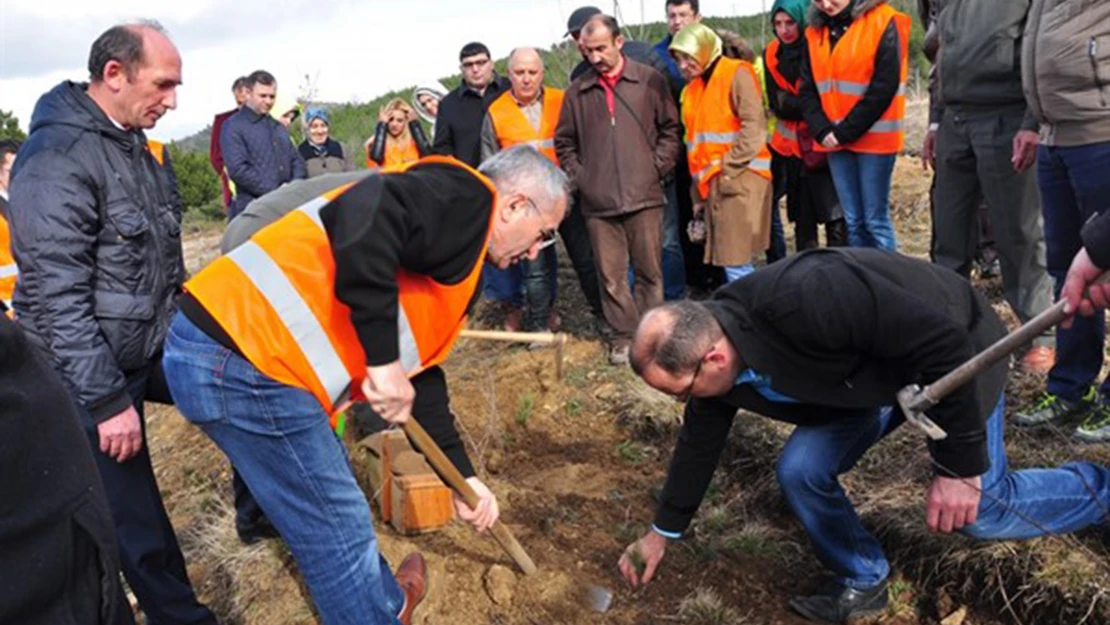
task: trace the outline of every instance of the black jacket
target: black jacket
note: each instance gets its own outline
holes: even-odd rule
[[[1082,229],[1082,235],[1084,246],[1095,265],[1105,270],[1110,270],[1110,210],[1091,219]]]
[[[793,121],[804,121],[804,106],[801,94],[796,96],[780,88],[769,70],[764,73],[765,88],[767,95],[769,107],[778,119]],[[792,45],[779,44],[778,67],[785,80],[793,84],[801,74],[803,62],[808,58],[804,36]],[[768,52],[765,48],[764,55],[764,66],[769,67],[766,58]]]
[[[51,361],[76,399],[97,423],[120,412],[133,403],[125,387],[125,374],[142,369],[160,352],[184,276],[181,242],[182,206],[166,151],[166,166],[159,166],[149,151],[143,132],[119,130],[86,93],[87,85],[64,82],[38,100],[31,122],[30,134],[15,163],[9,211],[15,257],[21,270],[13,304],[21,323],[33,341],[48,351]]]
[[[870,84],[862,99],[858,102],[841,122],[834,124],[824,112],[812,73],[810,54],[803,55],[801,92],[805,119],[815,140],[819,143],[832,131],[841,145],[848,145],[858,140],[878,121],[890,106],[900,87],[901,75],[901,47],[899,35],[893,19],[883,34],[875,58],[875,70]],[[830,28],[830,39],[833,49],[855,20],[874,7],[885,3],[885,0],[856,0],[852,5],[834,18],[829,18],[822,12],[813,8],[809,14],[809,27],[818,29],[826,27]]]
[[[957,274],[926,262],[875,249],[823,249],[802,253],[721,288],[706,304],[747,367],[771,378],[773,389],[801,403],[772,403],[748,385],[737,386],[724,397],[689,401],[655,522],[662,530],[683,532],[696,512],[718,462],[737,409],[744,409],[778,420],[807,426],[858,417],[860,410],[896,405],[896,392],[910,383],[925,385],[945,375],[1005,334],[1004,326],[983,296]],[[947,397],[927,414],[949,434],[945,440],[929,444],[934,460],[959,476],[978,476],[989,468],[985,422],[999,400],[1005,383],[1006,365],[1003,361]]]
[[[229,215],[235,217],[253,200],[295,179],[304,179],[307,175],[306,164],[290,138],[289,131],[270,115],[261,115],[244,105],[222,125],[220,147],[228,176],[235,184],[236,192],[229,209]]]
[[[464,83],[446,95],[440,103],[432,149],[437,154],[451,156],[475,168],[481,163],[481,130],[488,106],[510,88],[508,78],[495,77],[482,96],[472,90]]]
[[[3,478],[0,494],[0,623],[7,625],[113,625],[132,622],[129,606],[121,602],[119,561],[112,519],[90,447],[71,401],[59,379],[15,324],[0,314],[0,474]]]

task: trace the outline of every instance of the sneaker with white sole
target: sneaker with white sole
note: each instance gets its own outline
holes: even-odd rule
[[[1101,442],[1110,441],[1110,398],[1104,398],[1091,406],[1086,416],[1077,428],[1074,434],[1076,438],[1084,442]]]

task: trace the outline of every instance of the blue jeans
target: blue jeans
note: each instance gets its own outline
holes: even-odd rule
[[[1072,260],[1082,247],[1081,228],[1090,217],[1110,210],[1110,142],[1074,147],[1038,147],[1037,174],[1042,202],[1048,273],[1055,279],[1057,299]],[[1076,316],[1070,329],[1056,327],[1056,363],[1049,373],[1047,391],[1070,401],[1078,400],[1097,379],[1103,363],[1106,332],[1104,315],[1098,314],[1091,317]],[[1100,390],[1104,401],[1110,398],[1110,377],[1102,381]]]
[[[353,475],[343,446],[329,426],[327,413],[309,392],[272,381],[242,357],[220,345],[179,313],[172,323],[165,346],[164,365],[171,392],[181,413],[214,441],[229,458],[291,550],[308,587],[322,622],[328,625],[395,625],[405,597],[378,549],[369,506]]]
[[[872,247],[895,251],[897,246],[895,234],[890,215],[889,195],[896,155],[878,155],[839,151],[828,153],[828,160],[835,187],[842,207],[848,232],[849,245],[853,247]]]
[[[675,181],[673,180],[664,187],[666,199],[666,205],[664,209],[662,244],[662,268],[664,288],[664,299],[668,301],[681,299],[685,296],[686,286],[686,279],[685,262],[683,254],[680,228],[679,205]]]
[[[863,454],[905,421],[901,413],[885,408],[873,411],[862,411],[858,421],[841,420],[821,426],[797,427],[784,447],[775,470],[785,498],[806,530],[820,562],[835,574],[840,584],[859,589],[874,587],[888,577],[889,565],[878,541],[865,529],[837,477],[853,468]],[[1044,535],[1031,521],[1055,534],[1072,532],[1104,520],[1103,508],[1110,505],[1110,469],[1090,463],[1070,463],[1054,469],[1030,469],[1008,472],[1003,438],[1004,404],[1001,398],[987,422],[987,440],[990,468],[982,477],[983,496],[980,502],[977,522],[960,530],[965,534],[980,539],[1022,539]]]
[[[510,303],[515,306],[523,306],[524,301],[523,292],[523,268],[521,264],[512,265],[506,269],[502,270],[489,263],[485,263],[482,268],[482,296],[486,299]]]

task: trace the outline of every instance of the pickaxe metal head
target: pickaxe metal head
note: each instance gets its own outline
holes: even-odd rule
[[[928,396],[928,389],[922,389],[918,384],[911,384],[901,389],[897,394],[898,403],[907,419],[923,430],[930,439],[937,440],[942,440],[947,437],[947,433],[928,417],[924,412],[938,403]]]

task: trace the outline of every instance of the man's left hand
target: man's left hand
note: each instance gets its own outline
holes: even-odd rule
[[[936,475],[928,489],[926,506],[927,524],[930,531],[945,533],[949,533],[976,522],[981,495],[981,477],[965,478],[950,478]]]
[[[480,499],[477,507],[471,509],[457,493],[454,494],[454,505],[459,518],[472,524],[478,532],[483,532],[492,527],[499,517],[499,508],[496,498],[489,488],[476,477],[472,477],[465,479]]]
[[[1012,163],[1014,170],[1018,173],[1023,173],[1027,170],[1035,163],[1037,146],[1039,140],[1037,131],[1027,130],[1021,130],[1014,136],[1013,143],[1013,148]]]

